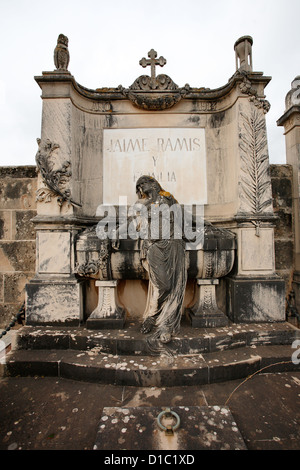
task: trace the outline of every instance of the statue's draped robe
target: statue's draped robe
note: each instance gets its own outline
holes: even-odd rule
[[[162,334],[176,334],[179,330],[186,284],[187,274],[185,252],[185,243],[182,237],[182,214],[181,209],[172,196],[167,196],[160,195],[154,205],[158,209],[160,209],[160,219],[150,216],[151,204],[148,208],[148,222],[147,227],[148,231],[147,238],[142,241],[141,252],[141,256],[144,268],[149,272],[149,285],[147,303],[144,315],[144,321],[150,317],[157,328],[155,333],[158,338]],[[173,211],[168,209],[171,207],[176,207],[175,216]],[[158,229],[157,225],[158,220],[160,224]]]

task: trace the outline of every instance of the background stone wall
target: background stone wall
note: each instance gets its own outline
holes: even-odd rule
[[[25,298],[25,294],[24,287],[28,280],[34,276],[35,270],[35,233],[34,226],[31,220],[36,214],[36,208],[35,195],[37,184],[37,175],[35,166],[24,166],[19,167],[0,167],[0,327],[4,329],[18,312]]]
[[[294,268],[293,263],[293,246],[294,242],[293,223],[293,213],[292,174],[293,170],[291,165],[270,165],[271,178],[272,184],[272,192],[274,213],[278,218],[276,224],[274,233],[275,239],[275,265],[277,274],[284,279],[286,284],[286,293],[290,291]]]
[[[24,287],[27,281],[35,275],[35,235],[34,226],[31,220],[36,214],[35,194],[37,186],[37,175],[35,166],[26,166],[22,167],[0,167],[0,329],[6,327],[19,310],[25,298]],[[293,271],[293,248],[294,238],[293,234],[292,199],[292,167],[288,165],[270,165],[274,210],[278,218],[275,229],[275,250],[276,272],[286,281],[287,293],[290,289]]]

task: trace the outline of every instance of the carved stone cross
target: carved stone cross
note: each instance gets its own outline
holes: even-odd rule
[[[156,65],[163,67],[166,63],[167,62],[165,58],[161,56],[157,59],[157,52],[153,49],[151,49],[148,53],[149,60],[145,58],[145,57],[140,60],[139,64],[143,67],[151,66],[151,80],[152,84],[155,84],[156,75],[155,70]]]

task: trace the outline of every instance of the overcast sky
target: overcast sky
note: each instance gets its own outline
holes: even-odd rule
[[[253,37],[253,69],[273,78],[266,90],[266,98],[272,105],[267,117],[270,163],[285,163],[285,142],[282,128],[275,123],[285,110],[285,97],[291,86],[291,82],[300,72],[300,51],[299,36],[300,0],[252,0],[248,2],[237,0],[150,0],[146,2],[141,0],[0,0],[0,103],[1,107],[0,138],[0,166],[35,164],[35,156],[37,149],[36,139],[41,133],[41,114],[42,108],[41,91],[33,77],[55,69],[53,55],[58,35],[62,33],[69,37],[70,64],[69,69],[77,82],[88,88],[130,86],[139,75],[147,73],[139,66],[139,60],[152,48],[168,60],[162,72],[168,75],[181,87],[188,83],[193,87],[217,88],[225,85],[235,71],[234,43],[240,36],[249,35]]]

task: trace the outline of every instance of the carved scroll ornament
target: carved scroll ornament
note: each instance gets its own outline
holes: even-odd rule
[[[168,109],[172,107],[182,99],[182,95],[180,93],[174,94],[162,95],[154,97],[153,95],[142,95],[131,92],[127,92],[126,97],[136,106],[141,109],[152,110],[161,110]]]
[[[96,276],[98,274],[100,267],[100,260],[92,260],[80,265],[78,264],[76,265],[75,270],[75,271],[79,276],[86,277]]]
[[[242,92],[243,93],[249,95],[249,101],[251,101],[258,109],[262,109],[265,114],[269,111],[271,106],[269,102],[269,101],[266,100],[258,97],[257,95],[257,91],[253,88],[250,80],[248,79],[247,74],[244,74],[243,82],[240,84],[240,88]]]
[[[109,239],[99,239],[96,234],[96,230],[97,226],[93,226],[84,230],[80,235],[86,239],[86,253],[84,262],[80,261],[76,263],[75,271],[79,276],[87,278],[95,278],[101,280],[108,280],[112,279],[110,258],[111,252],[111,244]]]
[[[141,76],[127,89],[120,87],[121,92],[136,106],[141,109],[152,110],[162,110],[171,108],[181,100],[188,93],[189,89],[188,85],[182,88],[180,88],[175,84],[171,78],[166,75],[162,74],[155,77],[155,86],[150,76],[145,75]]]
[[[130,90],[141,91],[152,91],[157,90],[162,91],[166,90],[170,91],[179,90],[179,88],[168,75],[161,74],[154,78],[149,77],[151,76],[143,75],[138,77],[135,81],[129,88]]]

